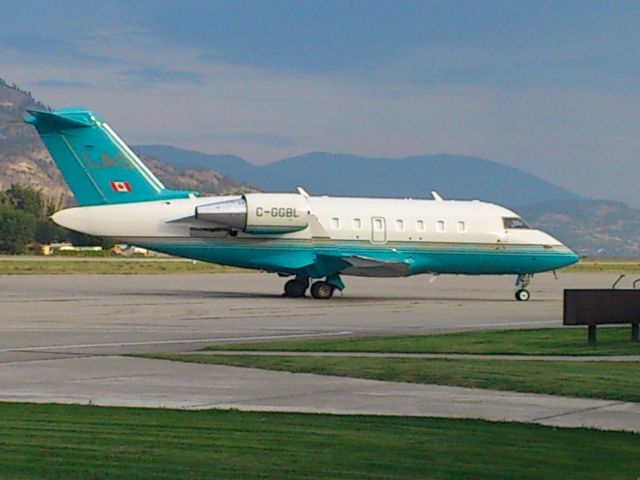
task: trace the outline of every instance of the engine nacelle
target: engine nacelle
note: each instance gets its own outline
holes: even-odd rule
[[[250,233],[285,233],[299,231],[307,228],[309,221],[309,206],[306,198],[299,194],[289,194],[277,193],[273,194],[263,193],[250,193],[243,196],[247,204],[247,218],[245,232]]]
[[[237,198],[213,203],[196,207],[196,218],[208,222],[218,224],[231,229],[254,234],[283,234],[302,230],[308,227],[308,218],[310,213],[307,199],[299,194],[273,193],[249,193]]]

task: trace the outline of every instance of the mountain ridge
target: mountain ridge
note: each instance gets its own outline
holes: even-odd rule
[[[210,155],[163,145],[137,145],[137,150],[161,159],[179,169],[191,166],[208,167],[241,181],[250,183],[265,191],[293,191],[299,184],[314,194],[389,197],[428,197],[431,190],[437,190],[444,198],[459,199],[477,199],[516,206],[536,203],[546,200],[576,200],[584,197],[540,179],[533,175],[513,167],[477,157],[446,154],[414,156],[396,159],[386,158],[373,158],[355,155],[323,152],[312,152],[284,159],[264,165],[254,165],[239,157],[231,155]]]

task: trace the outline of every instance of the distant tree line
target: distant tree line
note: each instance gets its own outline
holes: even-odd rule
[[[101,239],[71,231],[56,225],[49,217],[62,207],[62,202],[47,198],[41,191],[18,185],[13,185],[10,189],[0,192],[0,254],[20,254],[39,247],[39,245],[57,242],[70,242],[75,245],[101,245],[105,247],[110,247],[109,242],[105,242]]]

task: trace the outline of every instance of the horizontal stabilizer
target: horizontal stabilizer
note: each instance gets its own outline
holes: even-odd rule
[[[64,113],[60,113],[37,110],[27,110],[28,114],[24,120],[26,123],[31,124],[45,130],[62,130],[92,127],[91,123],[77,116],[74,117],[73,112]]]

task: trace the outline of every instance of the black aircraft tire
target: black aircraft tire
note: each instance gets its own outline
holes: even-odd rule
[[[521,301],[528,301],[530,297],[530,292],[524,289],[521,289],[516,291],[515,296],[516,300]]]
[[[284,287],[285,295],[286,297],[295,298],[304,297],[307,286],[304,282],[299,280],[293,279],[286,282]]]
[[[311,287],[311,293],[314,299],[329,299],[332,297],[335,287],[328,283],[323,281],[319,281],[314,283]]]

